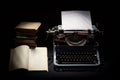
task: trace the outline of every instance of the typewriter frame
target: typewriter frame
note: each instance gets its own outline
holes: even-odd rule
[[[99,56],[99,50],[98,49],[96,49],[96,56],[97,56],[97,60],[98,62],[96,64],[77,64],[75,63],[75,64],[72,63],[72,64],[58,64],[56,59],[56,51],[55,48],[56,48],[56,46],[59,46],[59,45],[57,45],[54,43],[54,41],[53,41],[53,53],[55,54],[53,55],[53,62],[55,66],[66,66],[69,67],[69,66],[81,66],[82,67],[82,66],[99,66],[100,65],[100,56]],[[88,31],[75,31],[74,29],[73,31],[65,31],[63,32],[64,35],[65,33],[74,33],[74,32],[80,32],[80,33],[88,33]],[[99,47],[99,44],[96,44],[96,45],[92,45],[93,48],[98,48]],[[95,31],[98,31],[98,30],[95,25],[92,26]],[[59,32],[59,30],[62,30],[60,29],[60,25],[58,26],[58,29],[57,32]],[[91,31],[91,34],[94,34],[94,31]],[[63,45],[63,46],[68,46],[71,47],[71,46],[68,45]],[[78,46],[78,47],[84,47],[84,46]],[[89,45],[86,46],[86,47],[89,47]],[[56,35],[54,35],[54,38]],[[56,31],[55,31],[56,32]],[[54,39],[53,40],[54,40]],[[61,45],[60,46],[61,46]]]

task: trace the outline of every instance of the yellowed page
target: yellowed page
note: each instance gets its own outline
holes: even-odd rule
[[[31,29],[36,30],[40,27],[41,23],[39,22],[23,22],[19,24],[16,28],[21,29]]]
[[[31,52],[29,54],[29,70],[42,71],[48,71],[48,61],[47,52],[47,48],[45,47],[37,47],[33,49],[31,49]]]
[[[28,56],[29,58],[28,54],[29,50],[30,50],[28,46],[26,45],[23,45],[19,46],[11,50],[10,55],[10,68],[9,66],[10,70],[12,70],[22,68],[27,69],[28,67]]]

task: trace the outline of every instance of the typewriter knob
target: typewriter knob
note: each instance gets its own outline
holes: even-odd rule
[[[64,38],[65,37],[64,32],[63,30],[59,30],[58,34],[57,35],[58,38]]]
[[[64,38],[66,36],[63,34],[58,34],[57,37],[60,38]]]

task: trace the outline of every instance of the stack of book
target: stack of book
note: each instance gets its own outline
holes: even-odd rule
[[[37,39],[37,33],[39,29],[39,28],[41,25],[41,23],[39,22],[21,22],[20,24],[15,27],[15,33],[16,31],[15,40],[15,46],[23,45],[27,45],[31,47],[36,47],[37,45],[37,41],[36,43]]]

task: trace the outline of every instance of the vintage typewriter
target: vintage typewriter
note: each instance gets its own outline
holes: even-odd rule
[[[47,31],[49,33],[53,33],[54,36],[53,41],[53,54],[54,60],[53,58],[54,63],[54,67],[55,71],[74,71],[89,70],[93,70],[90,68],[93,68],[98,66],[102,63],[100,61],[99,48],[99,44],[95,38],[96,35],[95,32],[99,31],[96,27],[95,25],[92,25],[90,13],[90,11],[63,11],[61,12],[62,18],[62,25],[59,25],[52,28]]]

